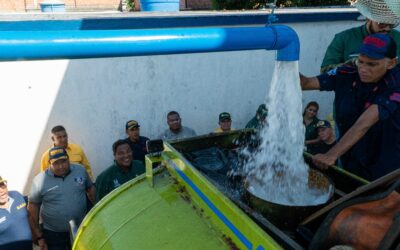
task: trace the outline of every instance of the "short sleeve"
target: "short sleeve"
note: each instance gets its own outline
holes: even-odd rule
[[[85,173],[86,177],[85,175],[86,181],[86,189],[88,189],[93,186],[93,183],[88,173],[87,172],[86,170]]]
[[[32,184],[30,193],[28,197],[28,201],[31,202],[40,204],[42,201],[41,192],[41,188],[39,184],[39,183],[43,183],[43,181],[40,181],[38,177],[39,176],[35,177]]]
[[[392,91],[379,96],[375,99],[374,104],[377,104],[378,106],[379,115],[379,119],[382,120],[388,119],[391,115],[395,113],[399,107],[400,103],[400,90],[395,90],[397,91]]]
[[[318,76],[317,77],[318,80],[320,85],[320,90],[323,91],[331,91],[335,90],[336,84],[336,74],[337,69],[333,69],[331,70]]]

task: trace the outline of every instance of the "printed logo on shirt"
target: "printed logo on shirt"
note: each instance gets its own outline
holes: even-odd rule
[[[17,206],[17,210],[21,209],[22,208],[26,207],[26,203],[25,202]]]
[[[2,223],[6,221],[6,217],[4,215],[1,219],[0,217],[0,223]]]
[[[49,192],[58,188],[60,187],[57,185],[55,186],[50,188],[45,191],[48,192]]]
[[[120,186],[121,185],[116,178],[115,180],[114,178],[113,182],[114,184],[114,188],[116,188]]]
[[[83,177],[75,177],[74,180],[75,182],[81,185],[83,184]]]
[[[337,72],[336,69],[337,68],[330,70],[326,73],[330,76],[332,76],[336,75]]]

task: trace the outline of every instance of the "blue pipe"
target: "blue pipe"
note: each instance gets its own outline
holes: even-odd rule
[[[97,30],[63,31],[33,31],[29,32],[19,31],[3,31],[0,40],[0,60],[24,60],[47,59],[66,59],[112,57],[171,54],[226,51],[263,49],[270,50],[277,50],[277,61],[294,61],[299,59],[299,40],[297,35],[291,28],[281,25],[273,25],[265,27],[219,28],[190,28],[168,29],[134,30]]]

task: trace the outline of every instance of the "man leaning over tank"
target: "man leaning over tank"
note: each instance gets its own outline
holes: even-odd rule
[[[334,39],[331,42],[326,51],[325,56],[321,65],[321,72],[326,72],[336,67],[341,66],[345,63],[352,64],[354,58],[353,54],[355,54],[361,45],[364,38],[369,35],[378,33],[391,35],[390,36],[395,40],[397,44],[400,44],[400,32],[394,29],[400,22],[400,17],[391,11],[384,1],[385,0],[358,0],[354,5],[356,6],[360,13],[366,17],[366,20],[364,24],[360,26],[345,30],[335,35]],[[396,55],[400,55],[400,46],[398,46]]]
[[[28,208],[30,224],[35,241],[39,245],[40,249],[71,249],[71,244],[69,230],[69,221],[73,219],[78,226],[81,223],[87,211],[86,202],[86,195],[94,204],[95,198],[95,189],[86,171],[81,165],[70,163],[66,150],[62,147],[54,147],[49,150],[49,159],[50,167],[43,172],[34,177],[29,197]],[[42,226],[38,224],[41,217]]]
[[[341,137],[337,144],[325,154],[318,154],[313,157],[313,163],[322,168],[326,168],[332,165],[340,156],[345,169],[369,180],[374,180],[399,168],[400,164],[400,68],[396,66],[397,62],[396,53],[396,44],[390,36],[382,34],[375,34],[366,37],[361,45],[355,67],[346,66],[335,69],[316,77],[307,77],[300,75],[302,90],[312,90],[335,91],[335,99],[334,104],[336,112],[336,121]]]

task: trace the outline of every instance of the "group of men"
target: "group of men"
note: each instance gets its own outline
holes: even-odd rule
[[[69,142],[67,130],[61,125],[52,128],[51,135],[53,146],[43,153],[40,163],[40,173],[34,177],[27,203],[22,195],[14,191],[8,191],[6,181],[0,177],[0,249],[32,249],[32,241],[38,245],[40,249],[70,249],[71,245],[69,229],[69,224],[72,219],[77,225],[81,223],[89,208],[113,190],[132,179],[144,173],[145,169],[144,163],[147,152],[146,142],[150,139],[140,135],[140,124],[134,120],[129,120],[124,127],[128,138],[117,140],[112,146],[114,163],[97,176],[95,184],[90,164],[83,150],[79,145]],[[159,137],[165,140],[173,140],[196,136],[195,130],[182,125],[179,113],[175,111],[170,111],[167,116],[168,127]],[[224,112],[219,115],[219,127],[215,132],[225,132],[232,131],[230,113]]]
[[[381,22],[378,16],[371,7],[368,12],[362,13],[368,18],[363,26],[338,33],[329,46],[321,67],[321,75],[314,77],[300,76],[302,89],[309,90],[335,91],[335,119],[339,134],[338,142],[333,136],[331,124],[327,121],[320,121],[317,125],[319,137],[325,144],[325,148],[314,152],[313,162],[319,167],[327,168],[340,159],[344,167],[354,173],[369,180],[374,180],[400,167],[400,68],[396,65],[399,52],[400,33],[392,29],[400,22],[400,18],[395,16],[389,18],[385,17],[385,22]],[[96,188],[93,183],[93,174],[88,160],[81,147],[68,141],[68,135],[64,127],[56,126],[51,130],[53,146],[43,154],[40,166],[41,171],[33,180],[27,203],[20,193],[7,190],[7,181],[0,177],[0,246],[5,249],[32,249],[32,240],[42,249],[71,249],[68,224],[72,219],[79,225],[87,212],[88,202],[93,204],[124,183],[145,172],[144,157],[146,153],[146,143],[149,139],[140,135],[140,125],[136,120],[129,120],[125,127],[127,138],[115,142],[112,147],[114,158],[114,164],[102,172],[96,179]],[[174,110],[167,114],[168,128],[158,138],[172,140],[196,136],[195,130],[182,126],[180,114]],[[264,105],[260,105],[255,116],[245,127],[260,129],[264,125],[268,110]],[[217,132],[231,132],[232,119],[230,113],[224,112],[219,115]],[[350,55],[355,53],[359,55],[354,58]]]

